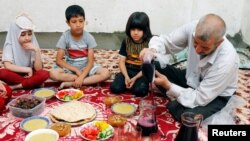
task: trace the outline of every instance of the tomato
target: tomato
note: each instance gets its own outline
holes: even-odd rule
[[[57,92],[57,96],[61,99],[63,99],[65,95],[65,93],[63,92],[59,92],[58,94]]]
[[[92,140],[96,140],[97,138],[97,136],[95,135],[88,135],[87,138]]]
[[[80,131],[83,136],[89,139],[96,140],[98,135],[98,131],[99,133],[98,129],[91,127],[87,128],[85,128],[85,129]]]

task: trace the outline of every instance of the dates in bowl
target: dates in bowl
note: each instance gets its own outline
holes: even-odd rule
[[[14,99],[8,104],[8,108],[10,109],[11,114],[17,117],[23,117],[23,118],[32,116],[37,115],[38,115],[43,112],[45,105],[45,98],[36,97],[32,95],[23,95]]]

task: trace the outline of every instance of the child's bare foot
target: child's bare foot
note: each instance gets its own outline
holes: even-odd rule
[[[40,86],[42,89],[45,85],[45,83],[42,83]]]
[[[0,80],[0,85],[2,83],[3,84],[7,84],[5,82]]]
[[[16,85],[12,85],[9,87],[13,90],[24,88],[22,86],[22,84],[18,84]]]
[[[58,88],[59,89],[67,88],[68,87],[72,87],[73,86],[73,82],[62,82]]]

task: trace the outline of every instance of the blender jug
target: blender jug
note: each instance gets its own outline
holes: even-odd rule
[[[198,141],[198,130],[201,123],[203,119],[203,116],[201,114],[197,114],[190,112],[186,112],[181,115],[181,120],[182,124],[177,136],[175,140],[176,141]]]

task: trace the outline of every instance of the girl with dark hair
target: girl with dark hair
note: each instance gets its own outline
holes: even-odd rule
[[[149,83],[143,76],[141,70],[142,61],[140,60],[139,55],[140,51],[144,48],[148,48],[148,44],[150,39],[152,35],[150,28],[150,23],[149,18],[146,13],[142,12],[134,12],[129,18],[126,27],[126,33],[127,37],[123,40],[119,53],[120,54],[119,67],[121,72],[116,75],[114,80],[110,87],[111,91],[114,93],[118,94],[124,92],[128,89],[130,89],[134,95],[141,97],[145,96],[148,94],[149,88]]]

